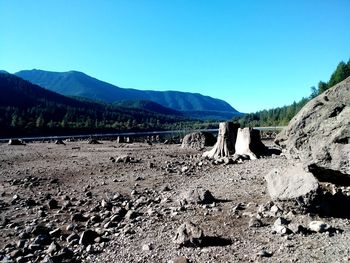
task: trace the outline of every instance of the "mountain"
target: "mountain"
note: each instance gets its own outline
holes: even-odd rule
[[[161,114],[164,114],[178,116],[185,116],[182,112],[171,109],[163,106],[159,104],[152,101],[144,100],[135,100],[133,101],[125,101],[117,102],[113,104],[121,107],[139,109],[147,110]]]
[[[94,132],[109,131],[113,132],[129,130],[160,130],[187,120],[179,114],[175,115],[162,114],[151,108],[156,106],[140,108],[131,108],[70,98],[45,89],[20,78],[12,74],[0,73],[0,136],[20,134],[35,134],[54,133]],[[161,113],[163,109],[158,109]]]
[[[221,120],[223,113],[231,117],[241,114],[225,101],[213,98],[196,93],[181,92],[175,91],[158,91],[129,89],[121,88],[89,76],[81,72],[74,71],[64,72],[52,72],[33,69],[35,70],[23,70],[14,74],[31,82],[63,95],[68,96],[77,96],[110,103],[132,100],[146,100],[155,102],[165,107],[179,111],[183,111],[190,116],[193,111],[196,115],[202,119],[208,117],[208,111],[210,116]]]

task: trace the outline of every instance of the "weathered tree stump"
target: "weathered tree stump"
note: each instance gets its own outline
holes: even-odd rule
[[[124,143],[125,141],[124,142],[124,137],[120,136],[118,136],[116,142],[119,143]]]
[[[23,141],[20,139],[10,139],[8,143],[8,145],[25,145],[24,141]]]
[[[234,154],[235,150],[236,137],[238,128],[239,128],[239,124],[235,124],[232,122],[221,122],[219,125],[219,129],[217,141],[213,148],[213,149],[204,153],[203,156],[212,159],[216,159],[224,157],[228,157]]]
[[[239,128],[237,132],[237,137],[235,143],[235,155],[238,156],[240,155],[245,156],[249,156],[250,159],[253,160],[257,159],[262,152],[265,151],[265,145],[261,142],[260,133],[259,131],[251,128]]]

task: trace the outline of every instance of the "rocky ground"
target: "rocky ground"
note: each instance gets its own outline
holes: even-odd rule
[[[350,226],[348,218],[321,218],[315,214],[299,214],[291,210],[284,210],[269,200],[264,177],[271,169],[286,166],[289,161],[282,155],[275,155],[236,164],[220,164],[201,158],[202,151],[183,149],[178,145],[136,143],[128,144],[104,141],[100,144],[88,144],[84,142],[67,142],[65,146],[52,143],[32,143],[16,146],[0,144],[0,262],[346,262],[350,261]],[[349,192],[347,186],[333,191]],[[268,141],[263,142],[268,145],[273,145]]]

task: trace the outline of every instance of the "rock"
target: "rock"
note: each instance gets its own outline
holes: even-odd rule
[[[58,201],[54,199],[50,199],[48,202],[48,205],[50,209],[57,209],[58,207]]]
[[[121,156],[117,157],[116,162],[119,163],[129,163],[131,160],[130,156],[126,155]]]
[[[50,236],[53,237],[59,237],[61,233],[62,232],[60,228],[57,228],[49,232]]]
[[[47,254],[52,255],[59,251],[61,248],[59,244],[55,242],[52,242],[46,251]]]
[[[263,224],[261,220],[255,217],[252,217],[249,222],[248,226],[251,228],[253,228],[262,227],[263,225]]]
[[[174,237],[173,241],[181,247],[184,246],[198,246],[202,243],[204,235],[202,229],[193,223],[189,221],[181,225],[177,230]]]
[[[182,256],[181,257],[175,258],[175,259],[170,262],[172,263],[190,263],[190,262],[186,257]]]
[[[118,222],[122,220],[126,213],[126,210],[124,208],[116,207],[113,211],[113,215],[111,216],[110,221],[114,222]]]
[[[300,159],[302,163],[309,167],[311,172],[317,177],[327,181],[331,181],[336,180],[338,176],[350,175],[350,77],[329,89],[306,104],[290,122],[288,126],[277,136],[275,142],[283,148],[287,157],[293,159]]]
[[[270,257],[274,254],[270,252],[265,249],[261,249],[263,250],[259,251],[257,255],[260,257]]]
[[[83,232],[80,237],[79,244],[86,246],[90,244],[93,244],[96,237],[97,238],[99,235],[95,231],[88,229]]]
[[[204,148],[206,146],[212,146],[215,144],[216,140],[215,136],[213,134],[206,132],[194,132],[189,134],[188,134],[183,138],[181,147],[184,149],[195,149],[200,150]]]
[[[309,224],[309,228],[311,231],[318,232],[320,233],[325,232],[331,229],[331,226],[328,224],[322,221],[311,221]]]
[[[73,233],[69,235],[66,239],[67,242],[70,243],[75,240],[79,240],[80,236],[75,233]]]
[[[304,171],[303,166],[299,163],[297,164],[272,170],[269,174],[264,177],[267,182],[267,186],[268,192],[272,200],[288,200],[297,198],[302,197],[308,197],[315,193],[319,186],[317,179],[309,172]]]
[[[301,225],[296,223],[292,223],[288,225],[288,227],[294,234],[303,233],[304,233],[306,229]]]
[[[42,245],[46,245],[50,244],[52,240],[51,239],[49,235],[43,234],[38,235],[34,240],[33,243],[35,244]]]
[[[129,220],[134,219],[138,217],[138,213],[137,212],[133,210],[129,210],[125,215],[125,219]]]
[[[187,166],[185,166],[181,168],[181,172],[184,173],[186,173],[189,169],[189,167]]]
[[[35,206],[37,204],[36,201],[31,198],[29,198],[25,200],[26,207],[27,206],[31,207],[29,206]]]
[[[102,199],[101,204],[102,207],[108,209],[108,210],[111,209],[112,205],[112,204],[104,199]]]
[[[25,246],[26,242],[25,240],[21,239],[22,240],[18,240],[16,243],[16,247],[19,248],[23,248]]]
[[[145,244],[142,246],[142,250],[145,251],[151,251],[152,249],[152,245],[150,244]]]
[[[61,139],[57,139],[55,142],[55,144],[60,145],[65,145],[65,144]]]
[[[282,217],[279,217],[275,220],[274,225],[288,225],[289,223],[290,222],[286,219]]]
[[[90,139],[89,141],[88,139],[88,144],[100,144],[102,143],[95,139]]]
[[[229,157],[226,157],[222,158],[222,159],[225,165],[227,165],[235,163],[235,161],[233,160],[234,159]]]
[[[180,205],[191,204],[210,204],[216,201],[215,197],[213,196],[209,190],[206,190],[201,187],[196,187],[198,188],[190,189],[190,190],[186,192],[181,194],[180,197],[179,201]]]
[[[71,220],[73,221],[80,222],[84,222],[88,220],[87,216],[86,218],[82,213],[76,213],[72,215]]]
[[[23,253],[21,249],[17,249],[13,250],[10,254],[11,259],[12,258],[16,258],[22,255]]]

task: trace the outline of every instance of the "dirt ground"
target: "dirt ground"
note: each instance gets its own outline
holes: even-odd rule
[[[272,211],[270,216],[260,216],[261,225],[255,226],[249,222],[259,214],[261,207],[272,207],[266,188],[264,177],[272,168],[284,166],[289,162],[283,155],[266,157],[237,164],[217,164],[201,158],[202,151],[180,149],[180,145],[148,144],[144,143],[120,144],[110,141],[103,141],[100,145],[81,142],[68,142],[64,145],[36,142],[21,146],[0,145],[0,262],[175,262],[183,255],[188,261],[177,262],[350,262],[350,226],[348,218],[321,218],[337,231],[320,233],[277,233],[273,229],[274,221],[280,216],[286,217],[292,223],[307,227],[310,221],[319,219],[318,215],[307,215],[294,214],[290,211]],[[199,247],[178,246],[173,240],[177,227],[189,220],[203,229],[206,240]],[[211,204],[180,204],[182,193],[197,187],[201,187],[210,191],[217,201]],[[82,235],[89,228],[99,235],[88,245],[82,245],[72,234]],[[121,209],[129,212],[124,217],[114,221],[113,216]],[[38,240],[38,228],[48,232],[49,237]],[[118,158],[126,155],[130,157],[127,162],[118,162]],[[264,141],[265,145],[272,146],[272,141]],[[53,242],[57,247],[49,250]]]

